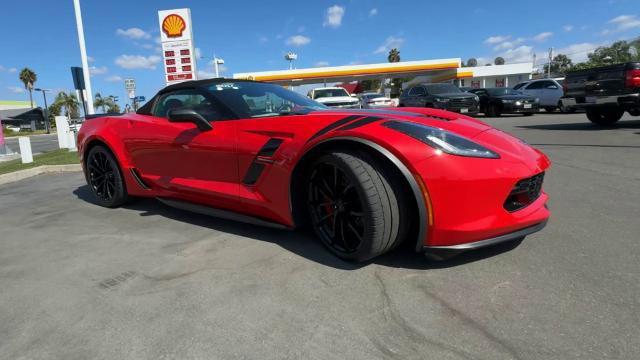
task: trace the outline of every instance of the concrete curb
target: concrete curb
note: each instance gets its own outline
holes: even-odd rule
[[[0,185],[2,185],[22,180],[31,177],[43,174],[59,174],[69,172],[78,172],[82,171],[81,164],[69,164],[67,165],[45,165],[33,168],[18,171],[0,175]]]

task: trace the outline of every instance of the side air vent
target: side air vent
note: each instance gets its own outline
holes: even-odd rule
[[[505,202],[504,205],[505,210],[511,212],[519,210],[534,202],[540,196],[544,177],[544,173],[541,173],[532,177],[518,181],[510,193]]]

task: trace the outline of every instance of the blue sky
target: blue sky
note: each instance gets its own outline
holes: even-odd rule
[[[185,7],[191,8],[195,43],[203,57],[212,57],[214,53],[225,60],[223,75],[230,76],[235,72],[284,69],[289,67],[282,56],[290,49],[299,54],[298,67],[384,62],[389,47],[400,47],[402,61],[457,57],[477,57],[481,63],[490,62],[498,55],[510,62],[530,61],[534,51],[541,60],[550,46],[578,60],[584,59],[588,50],[619,39],[629,39],[640,35],[640,0],[568,1],[449,1],[445,2],[349,0],[341,1],[158,1],[99,1],[82,0],[82,6],[87,47],[93,69],[92,83],[94,92],[119,96],[121,106],[126,96],[122,79],[130,76],[137,80],[139,94],[150,98],[163,84],[157,11]],[[27,100],[28,96],[17,78],[20,69],[28,65],[39,75],[36,86],[60,90],[73,88],[69,67],[81,65],[72,0],[25,0],[4,2],[2,6],[2,41],[4,54],[0,59],[0,100]],[[212,76],[211,60],[201,59],[198,64],[203,76]],[[33,96],[41,104],[41,94]]]

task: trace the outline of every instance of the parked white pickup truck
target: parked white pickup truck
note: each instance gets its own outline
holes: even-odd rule
[[[324,87],[314,89],[308,92],[307,96],[310,98],[327,106],[335,108],[341,108],[358,109],[362,107],[362,106],[358,98],[354,95],[350,95],[347,90],[341,87]]]

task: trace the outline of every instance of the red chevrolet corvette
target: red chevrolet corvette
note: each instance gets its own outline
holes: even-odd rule
[[[342,259],[363,261],[389,251],[404,241],[413,242],[416,249],[441,259],[463,251],[520,239],[543,228],[549,216],[542,182],[550,161],[543,153],[514,137],[467,116],[429,108],[406,108],[375,110],[349,110],[331,109],[278,85],[242,80],[213,79],[187,82],[166,87],[136,113],[99,116],[85,121],[78,135],[79,151],[86,179],[99,204],[108,207],[117,207],[132,197],[153,197],[175,207],[245,222],[290,229],[308,225],[327,248]]]

